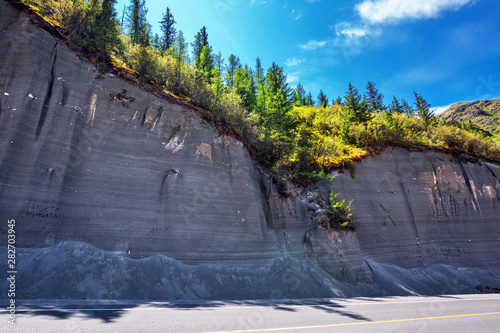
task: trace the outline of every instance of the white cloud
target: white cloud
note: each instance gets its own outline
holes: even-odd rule
[[[449,10],[455,10],[459,9],[465,5],[473,2],[476,0],[389,0],[376,0],[374,1],[366,0],[356,6],[356,10],[361,18],[371,23],[388,23],[397,22],[406,19],[419,19],[435,17],[439,15],[442,11]]]
[[[294,58],[290,58],[285,61],[286,66],[291,67],[299,65],[306,61],[303,59]]]
[[[377,38],[383,35],[383,26],[386,24],[395,24],[406,19],[421,19],[435,17],[445,10],[457,10],[466,5],[474,3],[479,0],[364,0],[356,5],[354,9],[358,16],[355,20],[348,22],[340,22],[330,28],[335,31],[336,35],[331,44],[340,47],[345,56],[349,59],[351,55],[358,54],[369,44],[375,42]],[[309,49],[302,45],[300,46],[304,49]]]
[[[334,42],[335,46],[346,47],[350,47],[349,53],[352,54],[359,53],[360,49],[358,50],[351,48],[360,48],[372,38],[380,36],[382,34],[382,30],[378,27],[374,26],[362,25],[354,25],[351,23],[346,22],[342,22],[330,28],[336,32],[336,38]]]
[[[366,29],[360,28],[345,28],[347,29],[342,29],[339,31],[337,31],[337,34],[340,35],[344,35],[350,38],[354,38],[353,37],[357,38],[366,36],[368,34]]]
[[[438,115],[444,112],[449,109],[452,105],[456,104],[457,103],[453,103],[448,105],[443,106],[433,107],[430,109],[434,110],[435,115]]]
[[[326,44],[326,41],[320,41],[312,40],[305,44],[301,44],[300,47],[301,48],[305,50],[315,50],[319,48],[323,48]]]
[[[308,43],[299,45],[302,50],[308,51],[312,51],[329,46],[334,48],[334,52],[341,52],[348,62],[350,61],[352,56],[362,53],[367,46],[380,44],[380,38],[384,32],[384,26],[390,24],[397,24],[404,20],[413,20],[437,17],[443,12],[449,10],[457,10],[469,4],[473,4],[480,0],[361,0],[353,9],[355,16],[353,20],[349,21],[342,21],[330,27],[335,35],[322,41],[310,40]],[[421,76],[419,73],[414,72],[407,74],[400,74],[410,81]],[[438,73],[431,73],[423,80],[437,80]],[[316,2],[316,0],[304,0],[307,2]]]

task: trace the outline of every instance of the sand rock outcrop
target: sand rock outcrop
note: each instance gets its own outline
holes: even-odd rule
[[[498,165],[482,161],[472,161],[463,156],[454,156],[437,152],[413,152],[401,149],[388,149],[379,155],[367,158],[357,166],[354,180],[349,174],[340,174],[330,188],[322,188],[323,194],[334,188],[344,198],[353,199],[353,206],[359,220],[356,234],[364,254],[380,261],[408,268],[423,267],[435,264],[445,264],[462,267],[500,268],[500,169]]]
[[[428,294],[474,291],[479,284],[499,289],[500,251],[500,166],[489,163],[469,163],[445,154],[394,149],[369,158],[358,165],[355,179],[341,173],[332,185],[318,185],[315,191],[327,199],[332,188],[353,203],[359,222],[358,232],[342,233],[315,227],[311,219],[305,192],[281,199],[267,175],[254,164],[242,143],[233,138],[220,135],[187,106],[160,99],[111,74],[102,74],[91,64],[79,58],[60,41],[30,22],[28,16],[0,0],[0,180],[0,220],[15,219],[19,297],[56,298],[193,299],[330,297],[334,296]],[[4,252],[7,238],[7,224],[0,225],[1,246]],[[6,272],[5,262],[0,262],[0,269]]]

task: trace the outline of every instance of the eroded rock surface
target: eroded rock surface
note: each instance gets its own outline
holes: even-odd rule
[[[498,289],[499,273],[500,167],[485,163],[466,163],[444,154],[395,149],[367,159],[357,166],[356,179],[342,173],[331,186],[319,185],[317,190],[326,200],[332,187],[346,199],[351,199],[360,221],[357,233],[340,233],[315,227],[311,219],[311,205],[305,192],[282,199],[267,176],[256,167],[242,144],[233,138],[221,136],[189,108],[157,98],[112,75],[103,75],[47,33],[29,22],[27,16],[1,0],[0,5],[0,205],[0,220],[15,219],[19,277],[19,297],[72,298],[204,299],[217,298],[273,298],[432,294],[476,291],[477,284]],[[1,246],[6,245],[6,222],[0,225]],[[0,262],[0,269],[6,272],[5,262]]]
[[[471,162],[466,159],[436,152],[412,152],[401,149],[389,149],[379,155],[365,159],[357,166],[354,180],[348,173],[339,175],[331,187],[321,189],[325,193],[333,188],[344,198],[353,199],[353,207],[360,221],[357,230],[357,235],[363,253],[377,260],[409,268],[421,267],[436,264],[445,264],[463,267],[500,268],[500,166],[486,162]]]

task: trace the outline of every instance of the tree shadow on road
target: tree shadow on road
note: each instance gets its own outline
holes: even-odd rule
[[[292,312],[298,312],[301,307],[308,307],[329,313],[336,314],[360,321],[371,321],[371,319],[358,314],[343,310],[344,306],[332,301],[322,300],[294,300],[272,301],[261,300],[263,301],[197,301],[189,302],[185,301],[179,302],[136,302],[129,304],[120,303],[106,304],[99,302],[92,304],[87,301],[84,305],[69,304],[48,306],[32,305],[24,305],[18,309],[17,313],[21,315],[38,316],[47,316],[55,319],[66,320],[76,317],[82,317],[85,319],[95,319],[100,320],[104,323],[112,323],[126,315],[127,311],[139,308],[150,308],[169,309],[190,311],[194,310],[203,311],[208,311],[226,307],[247,307],[248,309],[257,308],[281,311]]]
[[[46,316],[63,320],[69,319],[75,316],[83,317],[86,319],[99,319],[106,323],[112,323],[124,315],[127,309],[135,308],[138,305],[121,305],[117,307],[113,306],[103,306],[101,305],[97,306],[89,305],[83,306],[79,305],[51,306],[46,306],[26,305],[28,306],[23,306],[16,312],[20,315],[39,316]]]
[[[330,308],[330,307],[323,305],[316,305],[318,306],[313,306],[315,309],[322,310],[328,313],[337,314],[342,316],[349,317],[349,318],[361,321],[372,321],[371,319],[366,317],[359,314],[354,313]]]

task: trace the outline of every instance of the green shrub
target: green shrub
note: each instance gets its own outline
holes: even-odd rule
[[[330,220],[330,226],[337,229],[347,230],[345,231],[355,230],[355,226],[357,221],[353,214],[351,205],[353,200],[347,202],[344,200],[338,200],[338,194],[333,190],[331,191],[329,204],[327,210],[329,214]]]
[[[157,78],[161,71],[161,66],[160,68],[161,61],[159,53],[154,51],[151,47],[147,46],[143,46],[138,44],[131,48],[128,57],[128,62],[132,69],[136,71],[139,75],[141,81],[144,82],[151,81]]]

